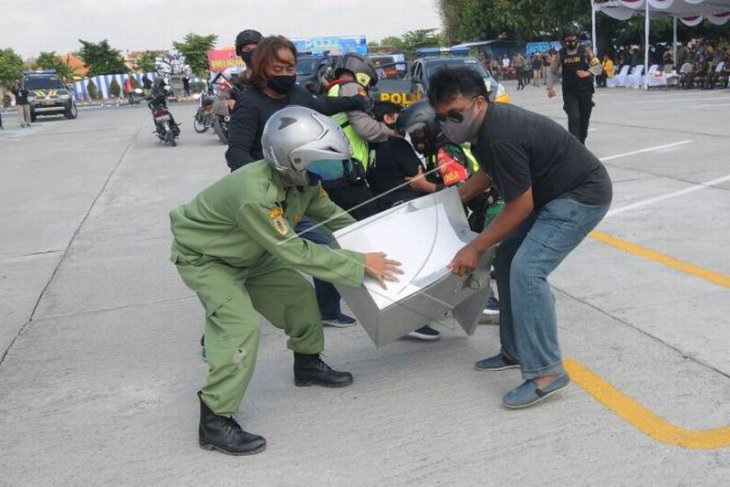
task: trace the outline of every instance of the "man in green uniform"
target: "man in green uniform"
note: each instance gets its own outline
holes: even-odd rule
[[[190,203],[174,209],[170,215],[174,239],[171,258],[186,285],[198,294],[206,315],[205,338],[209,368],[208,378],[199,394],[201,406],[199,437],[201,447],[235,455],[253,454],[265,449],[265,438],[243,431],[232,416],[238,409],[254,369],[260,334],[258,312],[289,336],[288,347],[294,351],[294,376],[296,386],[320,385],[328,387],[342,387],[352,383],[352,374],[333,370],[319,358],[324,344],[321,320],[313,288],[298,271],[341,285],[360,286],[366,273],[385,285],[385,281],[396,280],[399,264],[380,253],[362,254],[345,250],[336,250],[301,239],[292,229],[301,218],[305,217],[321,223],[325,229],[333,231],[350,225],[354,220],[333,203],[321,188],[319,181],[343,176],[352,151],[340,127],[329,118],[304,107],[291,106],[281,110],[271,117],[263,132],[262,145],[266,160],[252,163],[225,177],[203,191]]]

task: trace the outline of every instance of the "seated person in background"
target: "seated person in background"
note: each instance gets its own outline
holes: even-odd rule
[[[724,80],[724,87],[727,88],[728,84],[728,75],[730,75],[730,56],[726,55],[724,59],[718,63],[710,74],[707,86],[708,89],[714,89],[716,84],[717,84]]]
[[[708,60],[705,56],[701,56],[698,62],[694,66],[693,70],[687,75],[686,84],[685,88],[688,89],[692,88],[694,83],[697,78],[701,78],[701,83],[704,87],[704,79],[707,75],[709,70],[709,65]]]
[[[607,87],[607,78],[613,78],[614,74],[614,63],[608,55],[604,55],[603,60],[603,72],[599,75],[596,76],[597,87]]]

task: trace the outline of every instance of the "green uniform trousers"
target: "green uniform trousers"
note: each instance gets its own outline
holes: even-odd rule
[[[320,314],[313,287],[299,272],[270,256],[252,268],[236,268],[219,261],[213,261],[197,265],[177,265],[178,272],[187,286],[197,294],[205,309],[206,316],[205,333],[205,344],[209,371],[202,393],[202,398],[216,415],[229,416],[237,412],[254,370],[260,336],[260,323],[257,311],[275,326],[284,330],[289,338],[287,347],[296,352],[306,354],[315,354],[323,351],[324,339]]]

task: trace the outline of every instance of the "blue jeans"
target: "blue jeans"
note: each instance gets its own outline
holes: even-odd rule
[[[555,299],[546,278],[602,219],[608,211],[609,205],[594,206],[582,204],[572,199],[556,199],[534,212],[500,244],[496,252],[494,264],[500,299],[500,338],[503,355],[520,363],[524,380],[548,375],[564,373],[558,341]]]
[[[340,295],[332,283],[313,278],[317,301],[320,309],[321,316],[326,319],[338,318],[341,312],[340,303]],[[315,243],[325,245],[330,245],[332,239],[319,228],[313,228],[314,224],[307,219],[303,219],[295,226],[295,230],[300,237]]]

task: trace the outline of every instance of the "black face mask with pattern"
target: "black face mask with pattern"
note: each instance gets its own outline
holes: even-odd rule
[[[283,95],[288,94],[293,88],[296,83],[296,75],[282,75],[278,76],[274,76],[267,81],[267,86],[277,93]]]

